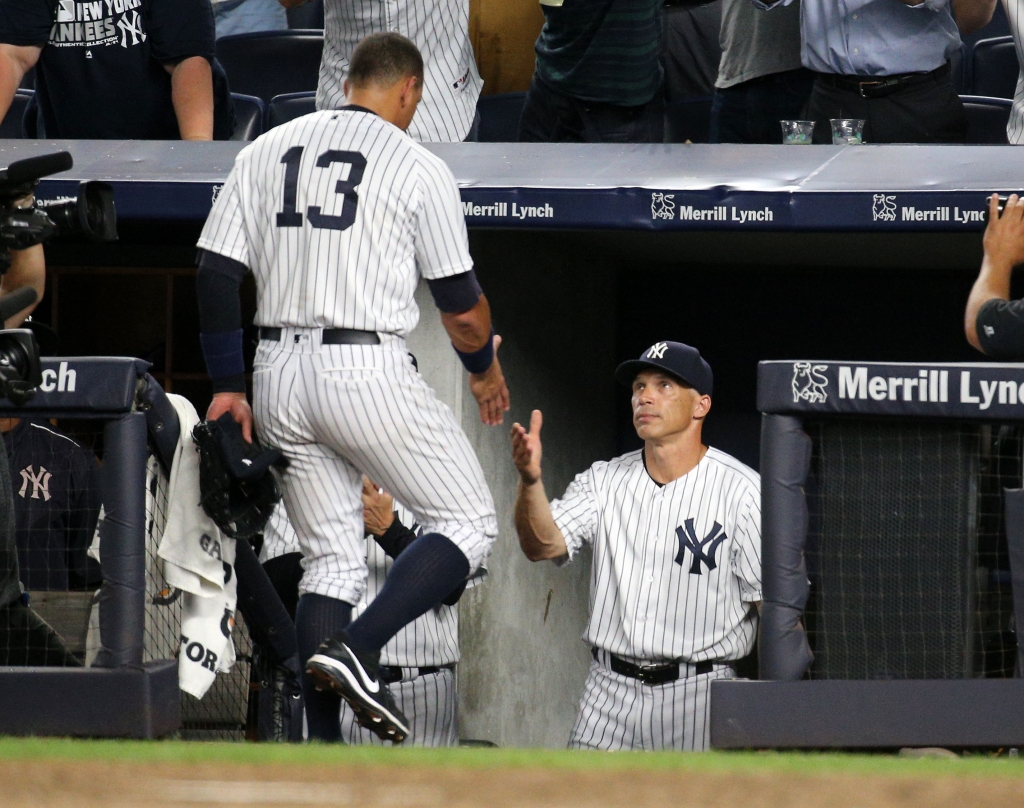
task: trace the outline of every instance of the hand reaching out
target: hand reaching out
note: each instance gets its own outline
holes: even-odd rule
[[[543,419],[541,410],[533,410],[531,414],[529,433],[523,426],[518,423],[513,424],[511,435],[513,460],[524,484],[531,485],[539,481],[541,476],[541,466],[542,448],[540,435]]]

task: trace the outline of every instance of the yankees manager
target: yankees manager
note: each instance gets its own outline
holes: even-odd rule
[[[529,432],[517,423],[512,428],[512,455],[520,476],[515,507],[515,522],[522,549],[531,561],[570,562],[585,543],[593,547],[589,618],[583,639],[592,646],[592,662],[569,747],[611,750],[642,749],[704,750],[709,745],[708,711],[711,680],[735,676],[731,663],[750,653],[756,637],[757,607],[761,600],[760,475],[731,456],[702,444],[702,424],[711,407],[713,372],[694,347],[675,342],[657,342],[636,360],[624,362],[616,371],[616,380],[632,389],[633,424],[645,448],[608,461],[597,462],[574,478],[561,499],[548,502],[541,475],[541,411],[533,410]]]

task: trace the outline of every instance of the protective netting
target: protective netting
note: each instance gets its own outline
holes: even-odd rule
[[[937,679],[1013,675],[1015,648],[1002,490],[1021,486],[1021,428],[1015,425],[847,419],[809,423],[804,426],[813,441],[812,465],[806,488],[810,519],[806,554],[812,591],[804,617],[815,659],[809,675],[822,679]]]
[[[58,423],[47,419],[7,418],[0,420],[10,474],[10,493],[13,502],[14,532],[19,580],[24,593],[17,597],[17,584],[11,581],[13,599],[0,610],[0,665],[79,666],[85,662],[90,611],[94,593],[103,581],[98,561],[88,556],[100,510],[99,457],[102,453],[103,422],[91,421]],[[5,556],[11,547],[9,535],[3,537]]]
[[[220,673],[209,690],[201,700],[182,692],[182,719],[181,738],[193,740],[240,740],[253,739],[252,722],[250,718],[250,683],[253,648],[241,614],[236,613],[233,637],[237,660],[230,673]],[[150,457],[147,478],[147,519],[146,578],[147,582],[144,651],[144,660],[178,658],[182,613],[180,591],[169,587],[163,576],[161,563],[156,554],[167,515],[167,487],[158,483],[162,472],[156,459]]]

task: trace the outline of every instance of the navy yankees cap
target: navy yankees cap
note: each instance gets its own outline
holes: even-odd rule
[[[615,380],[630,388],[639,371],[651,369],[664,371],[689,385],[703,395],[711,395],[713,386],[713,374],[709,365],[700,355],[697,349],[679,342],[663,341],[656,343],[645,350],[637,360],[629,360],[620,364],[615,372]]]

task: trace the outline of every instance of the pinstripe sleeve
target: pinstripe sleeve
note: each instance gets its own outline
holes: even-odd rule
[[[469,254],[467,231],[457,184],[451,170],[439,159],[429,155],[430,159],[421,161],[421,180],[423,184],[415,238],[417,268],[424,279],[436,279],[463,273],[473,268],[473,263]]]
[[[1021,8],[1022,0],[1002,0],[1007,16],[1020,68],[1010,115],[1007,126],[1007,137],[1010,144],[1017,145],[1024,144],[1024,15]]]
[[[561,499],[552,500],[550,508],[555,522],[564,537],[568,553],[559,563],[566,563],[572,560],[583,545],[592,543],[597,533],[599,517],[599,508],[595,488],[592,468],[581,473],[570,483]]]
[[[762,600],[761,566],[761,519],[759,490],[752,486],[745,486],[739,502],[739,512],[736,523],[736,532],[731,557],[731,566],[733,572],[739,580],[742,600],[746,602],[756,602]]]
[[[237,160],[217,198],[205,223],[197,245],[198,247],[235,260],[246,266],[250,266],[248,245],[246,237],[243,208],[240,190],[241,163]]]

